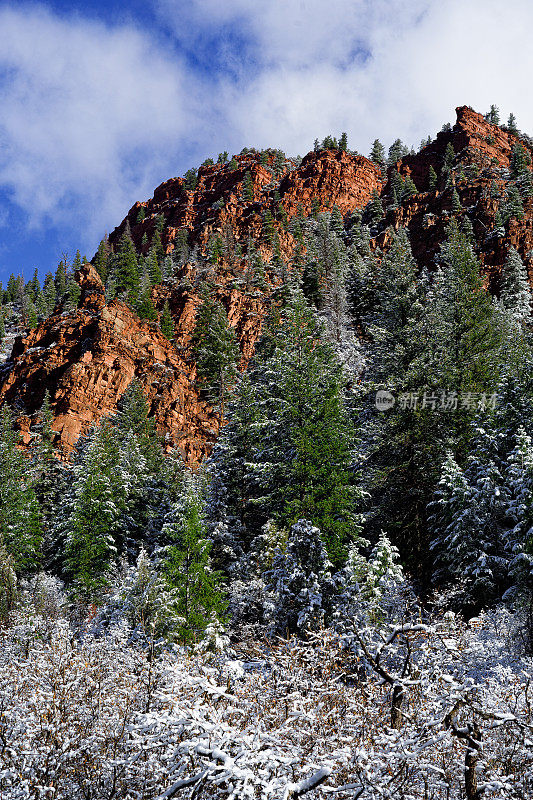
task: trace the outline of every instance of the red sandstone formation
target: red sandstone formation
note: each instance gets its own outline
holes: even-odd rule
[[[174,344],[164,338],[156,324],[140,320],[128,306],[118,300],[106,304],[101,278],[91,266],[83,267],[78,277],[83,292],[77,311],[58,310],[27,335],[16,340],[11,359],[0,367],[0,399],[14,405],[26,444],[46,389],[50,391],[58,448],[67,457],[81,432],[114,409],[133,377],[139,378],[167,448],[180,447],[189,462],[198,461],[209,449],[220,427],[218,417],[198,390],[189,344],[198,300],[198,276],[191,265],[185,265],[175,280],[153,288],[152,300],[159,311],[167,300],[177,328]],[[376,189],[386,199],[391,190],[390,181],[382,185],[379,169],[367,159],[341,151],[325,150],[308,154],[299,165],[252,151],[236,157],[237,167],[226,164],[202,165],[194,190],[187,190],[181,177],[170,179],[157,188],[152,199],[135,205],[109,238],[114,248],[128,223],[137,249],[146,252],[158,218],[164,217],[163,246],[169,254],[186,231],[189,245],[205,249],[211,237],[229,232],[244,253],[250,239],[265,256],[271,256],[272,242],[265,234],[263,221],[269,211],[278,236],[281,255],[290,259],[295,243],[288,224],[293,218],[336,207],[345,215],[365,206]],[[464,209],[455,216],[467,216],[473,225],[477,249],[489,279],[496,277],[510,245],[515,246],[528,263],[533,244],[533,200],[526,201],[524,220],[511,219],[503,236],[494,226],[498,202],[491,195],[491,186],[503,188],[516,136],[492,124],[468,107],[459,107],[453,129],[439,133],[434,141],[416,154],[402,159],[393,169],[412,176],[419,193],[388,213],[375,232],[373,247],[387,248],[391,229],[407,226],[417,262],[431,267],[451,215],[452,194],[455,186]],[[243,367],[252,354],[268,304],[268,293],[242,285],[232,266],[217,264],[217,291],[240,341]],[[452,143],[455,153],[453,185],[448,185],[442,167],[447,144]],[[428,176],[431,165],[439,177],[437,190],[429,192]],[[252,198],[244,199],[244,184],[249,174]],[[142,207],[145,219],[137,221]]]

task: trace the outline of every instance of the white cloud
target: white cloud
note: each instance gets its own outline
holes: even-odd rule
[[[307,152],[315,138],[347,130],[351,146],[365,152],[376,135],[388,144],[398,136],[411,145],[454,118],[454,105],[467,103],[483,111],[493,102],[516,114],[520,127],[533,133],[533,109],[529,102],[529,83],[533,68],[533,50],[528,42],[533,25],[533,6],[525,0],[397,0],[152,0],[159,12],[159,23],[171,30],[179,48],[175,50],[153,32],[125,23],[112,27],[78,17],[58,16],[41,6],[0,5],[0,182],[33,224],[71,228],[88,251],[105,228],[114,227],[134,200],[149,196],[158,182],[221,150],[238,150],[243,146],[279,146],[292,154]],[[194,54],[194,59],[180,58],[179,52]]]
[[[348,130],[352,146],[366,152],[372,139],[378,136],[388,143],[398,136],[416,146],[422,136],[435,133],[445,121],[454,121],[454,106],[467,103],[484,112],[493,101],[502,106],[506,114],[512,109],[523,129],[533,131],[533,109],[529,102],[529,85],[533,64],[533,51],[529,43],[533,20],[533,5],[527,0],[444,0],[271,0],[267,3],[244,0],[195,0],[186,7],[178,0],[159,0],[160,17],[173,26],[177,40],[192,48],[217,37],[225,38],[229,64],[239,57],[239,51],[232,52],[231,34],[241,52],[242,70],[228,73],[221,94],[230,122],[244,144],[277,144],[292,153],[308,149],[315,137]],[[241,40],[250,42],[242,49]]]
[[[88,239],[116,224],[134,200],[151,192],[155,176],[166,177],[171,158],[197,127],[197,109],[191,78],[182,64],[159,53],[156,42],[132,27],[111,28],[99,23],[75,19],[62,19],[39,7],[25,8],[4,6],[0,11],[0,178],[16,204],[26,210],[31,224],[63,222],[90,230]]]

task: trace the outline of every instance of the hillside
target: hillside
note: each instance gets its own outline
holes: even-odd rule
[[[337,207],[348,225],[354,212],[367,208],[375,190],[381,197],[386,214],[370,228],[372,248],[388,249],[390,231],[406,226],[418,266],[431,268],[452,212],[453,194],[456,190],[462,209],[455,216],[470,220],[475,238],[475,248],[492,291],[498,291],[498,275],[510,246],[514,246],[529,266],[533,239],[533,208],[531,196],[524,200],[522,214],[510,216],[504,227],[495,225],[496,214],[509,183],[513,146],[520,142],[526,152],[531,153],[530,141],[490,123],[468,107],[459,107],[455,124],[416,153],[402,158],[382,176],[379,167],[366,158],[337,149],[322,149],[308,154],[299,165],[268,150],[266,155],[252,151],[236,156],[232,162],[200,166],[192,189],[183,178],[171,178],[156,189],[151,200],[135,204],[109,238],[110,251],[116,250],[127,227],[138,253],[147,256],[155,229],[159,225],[164,253],[174,259],[172,276],[152,289],[152,301],[160,314],[168,300],[176,330],[172,346],[160,333],[156,324],[140,320],[134,310],[118,298],[106,303],[98,273],[86,267],[76,275],[82,289],[78,309],[67,312],[60,306],[27,335],[18,338],[0,377],[0,397],[16,407],[25,441],[29,441],[30,430],[47,389],[50,393],[59,450],[67,456],[82,431],[114,408],[134,375],[141,381],[153,415],[168,447],[178,446],[193,463],[208,452],[218,429],[218,417],[198,388],[190,341],[201,284],[210,274],[239,341],[243,367],[252,353],[280,275],[279,262],[285,262],[287,270],[298,269],[305,248],[295,234],[294,222]],[[394,205],[393,194],[396,175],[414,180],[414,193]],[[264,261],[267,281],[263,286],[252,275],[250,249]],[[454,152],[449,179],[443,168],[448,147]],[[217,240],[225,245],[214,259],[208,254]],[[430,190],[430,166],[439,178]]]

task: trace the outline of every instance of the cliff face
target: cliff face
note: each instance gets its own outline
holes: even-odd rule
[[[274,231],[280,256],[290,261],[296,244],[291,229],[291,220],[337,207],[344,216],[365,206],[376,189],[389,207],[384,219],[372,230],[372,246],[387,249],[391,228],[408,227],[414,255],[421,266],[431,267],[452,213],[453,192],[457,191],[462,207],[454,216],[471,221],[486,279],[497,287],[499,270],[512,244],[529,266],[533,243],[533,199],[525,200],[523,218],[511,217],[504,230],[494,222],[508,179],[513,145],[518,137],[486,121],[469,107],[459,107],[455,127],[443,131],[416,155],[407,156],[390,169],[382,182],[380,170],[367,159],[339,150],[312,151],[298,165],[276,153],[244,152],[231,163],[206,165],[199,168],[194,188],[187,188],[183,178],[172,178],[159,186],[150,200],[135,204],[108,239],[114,248],[128,226],[138,252],[146,254],[157,223],[161,224],[163,249],[169,254],[184,241],[204,253],[213,237],[230,237],[234,247],[245,254],[250,242],[268,259],[272,255]],[[105,414],[112,413],[133,377],[140,381],[167,448],[180,447],[188,462],[196,462],[208,451],[218,432],[219,419],[197,387],[196,368],[189,349],[202,277],[197,268],[185,262],[174,279],[154,287],[151,298],[159,312],[168,301],[176,328],[174,344],[165,339],[156,323],[143,321],[121,300],[106,301],[101,280],[92,265],[84,266],[77,276],[82,292],[77,310],[59,309],[29,334],[16,340],[11,357],[0,368],[0,401],[8,401],[16,410],[24,441],[28,443],[45,391],[49,389],[59,452],[67,457],[80,434]],[[243,368],[252,354],[266,312],[271,286],[248,285],[238,265],[221,262],[216,266],[218,297],[223,303],[240,342]],[[412,176],[418,193],[393,208],[391,201],[393,171]],[[451,178],[442,168],[449,143],[455,152]],[[429,167],[438,174],[437,187],[429,192]]]
[[[199,279],[194,268],[186,264],[174,281],[156,286],[151,293],[155,307],[160,309],[168,302],[177,329],[173,344],[167,341],[156,324],[142,320],[120,299],[106,304],[104,288],[96,270],[89,264],[76,275],[82,291],[78,308],[68,312],[60,308],[26,336],[17,338],[11,357],[0,369],[0,401],[6,401],[16,409],[23,442],[27,444],[46,390],[50,392],[58,451],[68,457],[80,434],[106,414],[112,413],[132,378],[139,379],[167,448],[179,447],[188,462],[198,462],[209,449],[219,429],[219,418],[198,389],[196,370],[189,348],[198,300]],[[172,252],[179,232],[187,229],[189,245],[204,248],[211,236],[230,229],[235,242],[245,245],[251,237],[258,241],[258,249],[268,254],[272,248],[261,231],[266,210],[271,212],[283,252],[287,254],[295,243],[286,225],[297,214],[308,216],[316,208],[323,210],[336,204],[344,214],[367,203],[373,190],[381,187],[378,170],[369,160],[342,152],[325,151],[309,154],[297,169],[289,160],[279,167],[278,181],[272,173],[272,166],[261,164],[257,152],[238,156],[236,169],[224,164],[200,167],[195,190],[186,190],[182,178],[170,179],[155,190],[153,198],[144,204],[137,203],[110,237],[111,246],[116,244],[128,222],[139,253],[147,249],[142,240],[151,239],[158,216],[164,216],[163,241],[166,252]],[[267,309],[265,290],[237,285],[232,271],[223,264],[217,268],[218,293],[240,343],[243,366],[251,356]],[[243,200],[245,176],[250,175],[253,199]],[[284,223],[280,223],[281,207],[287,213]],[[144,220],[137,222],[140,209],[144,208]]]
[[[489,284],[497,290],[499,271],[511,246],[518,250],[533,278],[533,264],[530,253],[533,247],[533,199],[523,199],[524,213],[522,220],[512,216],[504,229],[496,224],[496,215],[504,200],[511,162],[513,146],[519,142],[531,158],[533,151],[529,140],[522,138],[486,121],[483,116],[465,105],[456,109],[457,121],[451,130],[440,132],[434,141],[415,155],[407,156],[389,171],[389,179],[383,189],[385,199],[392,192],[390,174],[395,168],[402,176],[410,174],[418,190],[416,195],[402,202],[401,207],[388,211],[374,240],[375,245],[386,249],[390,236],[387,227],[395,229],[406,225],[409,232],[413,253],[420,266],[432,267],[435,255],[445,237],[445,231],[452,215],[453,192],[455,188],[463,210],[453,212],[459,221],[468,219],[473,227],[476,251],[480,259]],[[448,181],[442,172],[446,150],[450,143],[455,153],[453,178]],[[438,177],[436,190],[429,191],[429,170],[432,166]]]

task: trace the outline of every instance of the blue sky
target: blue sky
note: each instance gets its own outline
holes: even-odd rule
[[[305,154],[315,138],[347,130],[351,147],[365,153],[377,135],[388,145],[396,136],[413,145],[454,118],[455,105],[467,103],[484,112],[493,103],[499,104],[504,118],[513,110],[522,129],[533,134],[533,107],[529,100],[533,55],[529,39],[533,24],[533,8],[528,0],[359,0],[152,0],[24,3],[0,3],[0,281],[11,273],[53,270],[64,251],[72,257],[77,248],[91,257],[103,233],[113,229],[136,200],[148,198],[159,183],[226,149],[236,153],[244,146],[280,146],[289,154]]]

